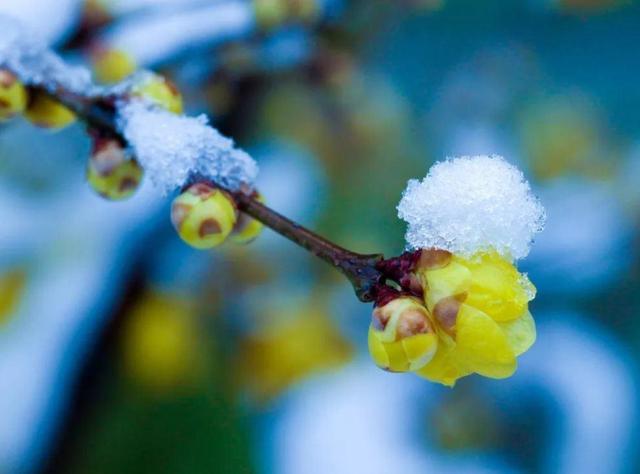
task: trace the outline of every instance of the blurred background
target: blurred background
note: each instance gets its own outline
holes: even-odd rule
[[[268,230],[246,248],[229,244],[210,253],[184,246],[170,226],[167,198],[146,185],[126,203],[110,203],[95,197],[83,181],[90,142],[80,124],[53,135],[20,121],[0,126],[0,473],[264,473],[268,474],[569,473],[638,473],[638,360],[640,356],[640,82],[640,7],[630,0],[386,0],[1,0],[0,9],[31,25],[70,61],[92,65],[99,80],[110,81],[137,67],[153,68],[170,77],[183,92],[188,113],[207,113],[223,133],[234,138],[256,158],[261,168],[258,186],[271,207],[353,250],[398,255],[403,249],[403,227],[394,210],[407,179],[424,176],[433,161],[461,154],[501,154],[524,170],[548,211],[548,225],[521,266],[539,290],[531,309],[538,323],[538,340],[510,380],[495,381],[471,375],[449,390],[413,376],[380,372],[367,357],[366,337],[371,307],[358,301],[341,275]]]

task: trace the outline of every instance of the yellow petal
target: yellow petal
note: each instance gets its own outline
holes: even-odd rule
[[[384,345],[378,336],[376,329],[370,326],[368,334],[368,346],[370,354],[376,365],[381,368],[385,369],[389,367],[389,359],[386,352]]]
[[[530,312],[528,310],[520,317],[513,321],[502,323],[498,323],[506,336],[509,344],[514,352],[516,356],[518,356],[527,351],[533,344],[536,338],[536,329],[535,322]]]
[[[531,298],[532,286],[524,275],[520,274],[514,266],[494,252],[490,252],[464,261],[471,272],[471,288],[465,302],[485,313],[497,321],[509,321],[514,320],[522,314]]]
[[[442,299],[448,297],[465,293],[470,289],[471,283],[471,271],[454,258],[447,266],[431,270],[427,270],[423,272],[423,279],[426,284],[425,295],[425,303],[429,311],[433,311],[434,306]]]
[[[438,345],[438,339],[436,335],[432,333],[424,334],[419,334],[396,341],[392,342],[385,342],[382,337],[384,333],[380,331],[376,330],[374,326],[370,326],[369,330],[368,341],[369,351],[374,362],[380,367],[386,370],[397,372],[405,372],[411,370],[416,370],[422,367],[431,360],[435,353]]]
[[[396,372],[405,372],[409,370],[410,365],[401,340],[390,343],[385,343],[384,346],[386,352],[389,360],[389,363],[387,369]]]
[[[516,358],[505,334],[497,323],[486,314],[466,304],[461,304],[456,325],[456,355],[458,363],[469,370],[491,378],[503,378],[512,375],[516,368]]]
[[[403,348],[409,362],[409,370],[413,371],[422,367],[426,364],[433,358],[438,346],[438,339],[436,335],[432,333],[420,334],[406,338],[401,341]]]
[[[442,340],[433,358],[427,365],[415,372],[418,375],[431,381],[452,387],[458,379],[470,373],[471,372],[462,368],[456,363],[455,349],[455,345],[442,344]]]

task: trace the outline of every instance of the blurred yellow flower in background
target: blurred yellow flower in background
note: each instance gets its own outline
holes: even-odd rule
[[[309,300],[307,304],[299,305],[292,304],[283,311],[270,311],[265,314],[265,321],[270,321],[261,330],[248,336],[240,343],[239,351],[238,369],[242,384],[257,401],[266,402],[274,398],[294,384],[314,373],[337,368],[350,360],[353,350],[351,346],[328,316],[327,312],[317,301]]]
[[[525,109],[520,122],[520,134],[524,151],[534,174],[541,179],[548,180],[571,173],[601,178],[609,176],[613,167],[611,159],[616,150],[607,142],[602,120],[596,107],[582,97],[564,96],[539,100]]]
[[[159,393],[170,392],[181,387],[188,386],[198,375],[205,357],[195,318],[194,308],[188,301],[174,295],[148,291],[126,316],[122,344],[122,355],[125,372],[139,385],[151,391]]]

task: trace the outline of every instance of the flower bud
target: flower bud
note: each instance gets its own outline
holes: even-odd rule
[[[94,73],[98,81],[105,83],[117,83],[133,73],[136,69],[136,64],[133,58],[123,50],[113,49],[99,49],[93,56],[93,67]]]
[[[162,76],[157,75],[153,75],[139,84],[133,90],[133,94],[156,104],[175,114],[181,114],[183,111],[183,106],[182,97],[179,91],[173,83]]]
[[[27,119],[35,125],[40,127],[52,129],[61,129],[75,122],[76,118],[75,114],[63,105],[49,97],[48,95],[40,91],[36,91],[32,95],[24,114]]]
[[[255,240],[262,231],[264,226],[261,222],[244,213],[240,212],[236,223],[230,237],[233,242],[240,244],[246,244]],[[256,200],[261,203],[264,203],[264,197],[256,192],[254,198]]]
[[[87,179],[89,184],[99,195],[111,200],[121,200],[130,197],[137,189],[142,178],[143,172],[137,162],[129,157],[126,151],[116,139],[97,138],[94,143],[94,147],[87,168]]]
[[[0,69],[0,122],[10,119],[24,111],[26,107],[28,99],[28,95],[24,86],[12,72]]]
[[[369,351],[374,361],[379,367],[396,372],[415,371],[425,366],[433,357],[439,344],[428,311],[417,298],[402,296],[394,299],[382,306],[374,309],[368,337]]]
[[[231,232],[237,220],[236,210],[232,200],[226,193],[207,184],[198,183],[191,186],[173,201],[171,213],[171,221],[182,240],[193,247],[200,249],[206,249],[214,247],[224,242]]]

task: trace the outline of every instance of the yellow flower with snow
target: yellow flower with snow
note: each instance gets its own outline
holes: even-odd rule
[[[376,364],[385,369],[399,372],[412,371],[429,380],[451,386],[461,377],[474,373],[493,378],[504,378],[513,375],[517,365],[516,358],[530,348],[536,337],[535,323],[528,309],[528,302],[535,296],[535,289],[526,276],[518,272],[512,264],[494,252],[481,252],[469,258],[463,258],[443,250],[426,249],[421,251],[414,273],[424,292],[424,302],[410,296],[400,296],[374,310],[373,319],[369,332],[369,350]]]
[[[398,206],[398,216],[407,222],[406,241],[409,252],[394,262],[386,261],[393,278],[404,292],[423,297],[423,304],[437,338],[437,347],[432,357],[418,368],[415,363],[407,368],[427,379],[451,386],[461,377],[474,373],[493,378],[505,378],[513,374],[517,366],[517,357],[529,349],[536,338],[535,324],[527,305],[535,295],[535,289],[525,274],[520,274],[512,262],[527,256],[535,234],[542,231],[546,216],[545,209],[532,192],[529,184],[520,170],[498,155],[449,158],[433,165],[423,180],[410,180]]]

